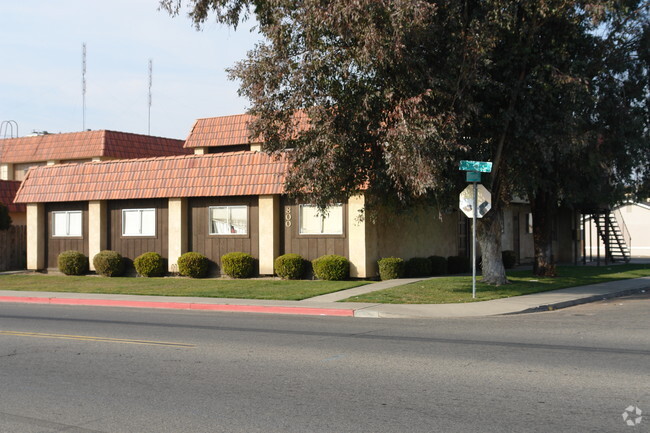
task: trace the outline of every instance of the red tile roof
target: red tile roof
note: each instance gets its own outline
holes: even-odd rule
[[[262,140],[250,141],[249,134],[248,125],[255,117],[248,114],[240,114],[236,115],[199,119],[195,123],[185,143],[186,148],[244,145],[264,141]],[[307,126],[307,116],[301,111],[294,116],[299,124],[299,129],[305,129]]]
[[[218,117],[197,119],[185,143],[186,148],[206,147],[215,146],[231,146],[251,143],[249,138],[248,123],[255,117],[246,114]]]
[[[10,212],[26,212],[26,206],[23,204],[17,204],[13,203],[16,193],[20,187],[21,181],[14,181],[0,180],[0,203],[1,203],[7,206]]]
[[[0,139],[0,161],[7,163],[22,163],[55,160],[89,159],[95,157],[106,157],[123,159],[128,158],[140,158],[188,154],[188,150],[183,148],[183,141],[179,140],[152,136],[103,130],[71,133],[50,134],[35,136],[5,139]]]
[[[266,154],[257,152],[233,152],[220,154],[182,156],[58,165],[31,169],[17,194],[16,201],[22,203],[103,200],[162,198],[281,194],[284,190],[284,176],[289,166],[285,159],[276,160]]]

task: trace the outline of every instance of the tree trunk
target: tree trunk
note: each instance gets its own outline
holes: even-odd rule
[[[556,201],[550,192],[537,191],[534,197],[531,201],[531,210],[533,217],[533,235],[535,256],[533,270],[535,275],[543,277],[553,277],[557,275],[554,259],[552,244],[552,224],[556,208]]]
[[[502,285],[510,283],[508,282],[502,258],[501,240],[503,223],[503,212],[501,208],[497,203],[492,203],[496,205],[484,217],[478,220],[477,231],[477,238],[481,248],[482,260],[482,282],[494,285]]]

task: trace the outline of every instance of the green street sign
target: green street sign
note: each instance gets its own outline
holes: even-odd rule
[[[466,181],[469,182],[481,182],[481,173],[476,171],[467,171],[466,174]]]
[[[492,162],[472,161],[465,160],[461,160],[460,163],[459,169],[463,171],[483,172],[487,173],[491,172],[492,166]]]

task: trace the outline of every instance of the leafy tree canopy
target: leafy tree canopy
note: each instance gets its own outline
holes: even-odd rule
[[[293,168],[287,180],[288,191],[324,207],[365,190],[368,207],[393,201],[404,204],[435,198],[443,205],[454,203],[463,180],[457,166],[459,159],[491,160],[495,170],[487,180],[496,203],[479,227],[485,282],[505,283],[499,243],[502,220],[501,207],[515,194],[529,197],[535,212],[549,212],[560,202],[610,201],[621,197],[633,171],[644,176],[647,163],[648,31],[646,2],[630,0],[573,1],[563,0],[455,0],[444,2],[417,0],[187,0],[191,19],[198,27],[213,14],[218,21],[236,27],[240,21],[254,15],[265,39],[230,71],[231,77],[241,82],[240,93],[252,102],[250,113],[258,116],[252,127],[252,135],[265,137],[264,150],[276,153],[292,147]],[[180,13],[182,0],[161,0],[161,6],[172,13]],[[548,225],[540,228],[536,242],[550,242]],[[311,127],[304,130],[296,113],[309,115]]]

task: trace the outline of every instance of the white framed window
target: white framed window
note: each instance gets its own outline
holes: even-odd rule
[[[314,234],[323,235],[339,235],[343,234],[343,208],[342,204],[336,204],[329,207],[324,214],[319,214],[317,206],[302,203],[299,207],[299,234],[304,235]]]
[[[56,211],[52,213],[52,236],[57,237],[82,237],[82,211]]]
[[[149,208],[147,209],[122,209],[122,236],[156,236],[156,212],[155,208]]]
[[[248,206],[244,205],[237,205],[235,206],[213,206],[209,207],[209,235],[246,235],[248,232]]]

